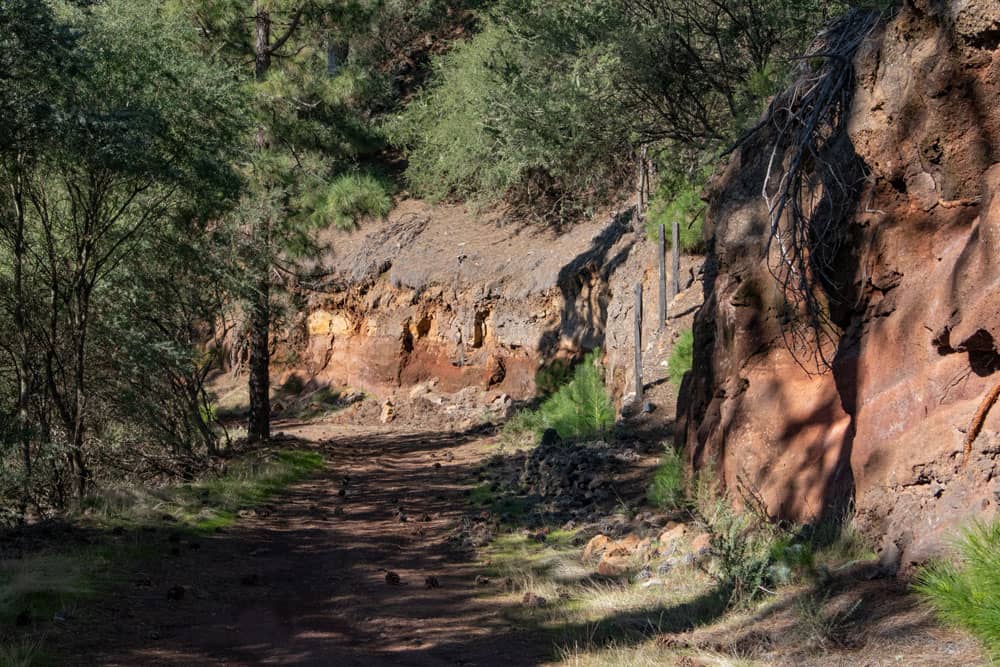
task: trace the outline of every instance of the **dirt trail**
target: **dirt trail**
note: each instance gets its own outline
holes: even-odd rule
[[[286,434],[321,445],[328,456],[328,470],[312,481],[298,485],[274,500],[263,511],[218,534],[195,542],[165,543],[163,556],[141,564],[142,571],[122,572],[117,592],[82,604],[72,622],[52,640],[60,652],[82,665],[462,665],[535,664],[551,657],[551,642],[510,626],[500,617],[498,608],[477,597],[476,568],[471,555],[458,550],[446,540],[464,512],[464,490],[476,483],[475,469],[482,457],[484,439],[473,434],[374,434],[356,428],[320,424],[278,425]],[[385,569],[399,574],[401,585],[387,585]],[[184,586],[180,601],[168,599],[169,590]],[[437,576],[440,588],[425,587],[426,576]],[[397,517],[400,506],[408,520]]]

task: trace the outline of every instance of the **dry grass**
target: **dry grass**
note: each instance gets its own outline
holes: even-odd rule
[[[904,586],[892,579],[871,579],[873,552],[852,526],[848,525],[813,552],[812,572],[758,600],[728,608],[717,579],[697,566],[679,564],[666,573],[654,571],[639,579],[640,562],[627,577],[613,578],[596,577],[594,564],[581,561],[583,535],[562,531],[553,533],[553,539],[538,543],[527,534],[502,534],[484,552],[495,574],[508,584],[494,598],[516,622],[551,633],[559,664],[584,666],[623,665],[684,665],[690,667],[750,665],[855,665],[859,664],[972,665],[987,664],[972,637],[941,627]],[[545,605],[525,603],[543,597]],[[676,555],[686,553],[688,546],[682,545]]]
[[[681,651],[665,647],[652,640],[636,645],[612,645],[599,648],[579,644],[561,648],[559,664],[568,667],[663,667],[669,665],[686,665],[704,667],[754,667],[765,663],[738,656],[710,651]]]

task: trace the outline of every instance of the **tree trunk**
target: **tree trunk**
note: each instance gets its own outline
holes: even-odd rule
[[[265,441],[270,438],[269,366],[270,355],[269,342],[270,308],[269,298],[270,286],[266,274],[259,280],[251,309],[251,321],[249,375],[249,392],[250,404],[248,430],[248,437],[252,442]]]
[[[33,465],[29,424],[29,411],[31,394],[30,373],[30,338],[28,333],[24,287],[25,239],[25,222],[24,195],[19,156],[18,161],[18,170],[15,180],[13,198],[15,209],[15,225],[13,242],[14,264],[14,323],[18,341],[18,357],[17,361],[18,389],[17,416],[18,432],[24,468],[22,511],[27,506],[31,493],[31,481]]]
[[[270,437],[269,364],[270,293],[269,273],[266,265],[257,277],[250,313],[249,395],[248,438],[251,442],[267,441]],[[270,39],[271,19],[266,9],[260,8],[255,18],[255,79],[260,82],[266,77],[271,61]],[[254,236],[265,254],[269,252],[266,220],[254,221]],[[256,148],[261,151],[266,145],[266,128],[258,127],[256,135]]]

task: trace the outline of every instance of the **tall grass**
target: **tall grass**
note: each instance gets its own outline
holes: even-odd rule
[[[956,545],[960,562],[939,561],[922,569],[915,578],[914,588],[945,622],[968,630],[982,642],[994,662],[1000,661],[1000,519],[989,523],[975,522],[963,531]]]
[[[564,440],[578,440],[605,434],[615,424],[615,412],[604,385],[603,370],[598,360],[598,352],[589,353],[573,371],[572,380],[560,387],[540,404],[537,409],[521,411],[508,422],[504,429],[505,435],[517,438],[527,435],[537,435],[549,428],[555,429]]]

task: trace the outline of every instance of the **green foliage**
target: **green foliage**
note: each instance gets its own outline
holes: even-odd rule
[[[651,201],[645,225],[648,239],[658,242],[660,224],[664,225],[666,248],[672,248],[672,223],[677,222],[679,226],[679,246],[682,253],[695,254],[704,251],[703,225],[705,206],[701,199],[702,183],[689,183],[686,179],[678,184],[670,184],[665,178]]]
[[[685,374],[691,370],[693,362],[693,330],[685,330],[680,336],[674,345],[668,363],[668,375],[671,381],[674,385],[679,386],[681,383]]]
[[[313,224],[318,227],[334,226],[345,231],[353,229],[364,218],[384,218],[392,208],[391,186],[389,182],[372,174],[352,172],[336,176],[326,189],[319,192],[311,217]]]
[[[627,132],[617,125],[619,118],[596,105],[593,98],[606,84],[614,65],[600,45],[578,55],[543,49],[538,42],[495,22],[488,22],[484,30],[434,61],[434,76],[430,84],[386,129],[389,140],[406,149],[409,161],[406,177],[417,192],[438,199],[451,196],[490,199],[507,196],[516,202],[529,202],[532,207],[553,219],[610,189],[620,177],[620,164],[628,158]]]
[[[667,510],[680,508],[685,505],[686,495],[686,480],[684,468],[684,462],[680,454],[671,446],[667,446],[654,474],[653,480],[647,491],[647,498],[650,503],[659,508]]]
[[[560,388],[572,380],[573,376],[573,365],[562,359],[557,359],[547,365],[539,368],[535,376],[536,396],[544,398],[549,396],[554,393]]]
[[[1000,607],[997,603],[1000,598],[1000,521],[994,520],[988,523],[975,522],[963,531],[956,545],[960,563],[941,561],[928,565],[920,571],[915,579],[914,588],[935,611],[943,621],[969,631],[983,643],[992,660],[1000,662]]]
[[[513,417],[504,427],[505,435],[516,438],[527,435],[537,436],[550,427],[555,429],[564,440],[578,440],[596,436],[607,432],[615,423],[615,412],[605,388],[598,352],[589,353],[573,372],[573,379],[547,398],[535,410],[524,410]]]
[[[530,201],[550,219],[576,215],[633,181],[635,149],[642,145],[669,150],[675,158],[712,156],[758,116],[764,100],[783,83],[791,63],[830,15],[843,9],[842,4],[807,0],[767,0],[752,6],[738,2],[656,0],[646,3],[623,3],[616,0],[553,0],[543,3],[526,0],[498,0],[487,9],[482,31],[435,60],[431,82],[387,129],[389,141],[408,150],[408,179],[417,191],[437,198],[449,196]],[[676,191],[660,196],[659,216],[684,216],[685,227],[696,218],[697,197]],[[695,221],[686,234],[687,248],[695,250],[701,237]],[[660,173],[679,170],[675,164]]]

